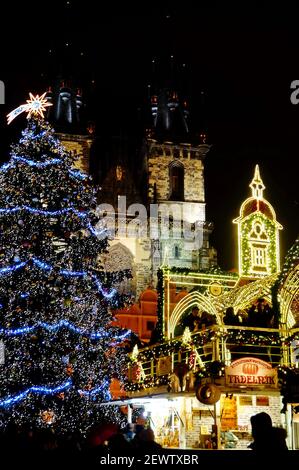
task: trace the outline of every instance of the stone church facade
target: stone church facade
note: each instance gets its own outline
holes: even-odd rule
[[[106,152],[94,145],[95,137],[92,127],[80,130],[80,95],[63,84],[59,88],[49,92],[49,98],[53,104],[50,119],[58,124],[58,135],[65,146],[77,156],[76,167],[89,174],[92,151],[96,153],[96,158],[101,159],[103,169],[96,175],[100,187],[98,197],[100,214],[102,203],[107,207],[104,213],[108,225],[113,218],[117,222],[110,245],[109,254],[104,256],[99,260],[107,271],[116,271],[120,269],[131,269],[133,279],[122,287],[132,292],[137,300],[142,292],[149,287],[155,287],[157,270],[162,264],[177,267],[184,267],[194,270],[207,270],[217,264],[217,253],[209,244],[209,237],[214,225],[206,220],[205,205],[204,162],[210,148],[206,141],[206,135],[202,134],[196,139],[190,129],[189,114],[186,101],[181,100],[177,91],[170,88],[162,88],[150,96],[148,106],[149,116],[144,128],[144,134],[139,146],[135,151],[138,158],[132,160],[130,153],[125,147],[122,137],[108,145]],[[139,219],[138,204],[142,204],[147,218],[146,227],[128,236],[129,229]]]

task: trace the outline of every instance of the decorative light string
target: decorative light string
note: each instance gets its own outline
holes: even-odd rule
[[[80,219],[84,219],[88,218],[88,214],[84,213],[78,211],[72,207],[62,209],[54,211],[44,210],[40,209],[36,209],[29,206],[17,206],[12,208],[6,209],[0,208],[0,214],[9,214],[17,212],[24,210],[34,214],[53,217],[62,215],[70,212],[74,214],[80,218]],[[106,229],[98,231],[93,228],[89,221],[86,226],[89,231],[94,235],[98,237],[103,234],[107,234]]]
[[[33,167],[42,168],[52,165],[63,163],[63,160],[56,158],[50,159],[44,162],[37,162],[33,160],[30,160],[24,157],[18,156],[12,156],[12,160],[26,164],[29,166]]]
[[[63,384],[53,388],[44,387],[40,386],[34,386],[27,389],[18,395],[14,396],[15,397],[5,398],[6,399],[0,401],[0,407],[6,408],[24,399],[30,393],[36,393],[46,395],[50,395],[54,394],[59,393],[67,389],[72,385],[72,381],[68,380]]]
[[[41,138],[47,134],[47,131],[45,130],[39,132],[39,134],[34,135],[34,133],[33,132],[28,130],[29,129],[26,129],[22,131],[23,138],[20,139],[20,143],[26,143],[29,137],[31,141],[32,140],[35,140],[39,138]],[[52,135],[51,134],[50,139],[52,144],[56,147],[61,147],[61,146],[58,140]]]
[[[64,163],[63,159],[58,158],[54,158],[43,162],[37,162],[33,160],[28,159],[24,157],[18,156],[14,155],[16,156],[12,156],[12,161],[4,164],[0,167],[0,172],[5,173],[6,171],[15,167],[14,162],[20,162],[25,164],[31,167],[34,167],[40,169],[45,167]],[[83,180],[88,179],[88,175],[83,174],[80,170],[75,170],[67,169],[68,173],[73,177]]]
[[[12,266],[6,267],[0,269],[0,276],[3,276],[10,273],[22,268],[23,267],[28,263],[26,262],[22,262]]]
[[[10,406],[15,404],[24,399],[31,393],[35,393],[43,395],[52,395],[63,392],[68,389],[73,385],[71,378],[62,384],[53,388],[46,387],[40,386],[33,386],[29,388],[17,395],[7,398],[0,400],[0,408],[7,408]],[[106,389],[109,385],[107,380],[105,380],[102,385],[93,389],[88,391],[79,389],[78,392],[81,395],[86,396],[90,396],[95,395],[103,391],[106,386],[105,395],[105,399],[108,400],[111,398],[110,392]]]
[[[74,324],[65,320],[62,320],[55,324],[51,324],[44,322],[38,322],[37,324],[30,326],[14,329],[8,329],[0,328],[0,335],[13,336],[19,336],[25,334],[31,333],[35,330],[39,328],[43,328],[50,332],[54,331],[58,331],[59,329],[66,328],[73,332],[83,336],[87,336],[91,339],[101,339],[110,336],[110,333],[103,328],[97,331],[91,333],[87,333],[84,329],[76,327]],[[113,338],[115,340],[122,341],[131,334],[131,330],[127,330],[126,332],[120,335]]]
[[[116,294],[117,290],[114,288],[107,292],[102,286],[101,282],[97,278],[95,274],[92,274],[91,277],[95,284],[98,290],[106,299],[110,299]],[[85,271],[73,271],[64,269],[57,272],[58,275],[61,275],[65,277],[79,277],[86,278],[90,275]],[[0,269],[0,276],[11,273],[29,264],[29,260],[12,266],[6,267]],[[55,268],[53,266],[42,261],[37,258],[33,257],[32,260],[33,264],[38,267],[38,268],[49,272]]]

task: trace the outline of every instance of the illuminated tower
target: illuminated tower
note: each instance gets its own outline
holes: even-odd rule
[[[162,225],[166,212],[169,216],[169,238],[159,237],[160,259],[164,259],[167,248],[169,266],[183,267],[194,269],[208,269],[217,263],[215,250],[209,244],[209,236],[213,227],[212,223],[206,222],[205,207],[204,160],[211,147],[206,141],[206,134],[195,135],[191,127],[187,100],[181,97],[174,87],[160,89],[158,93],[150,96],[151,111],[151,121],[148,125],[146,143],[147,153],[146,157],[147,167],[147,200],[149,204],[157,204]],[[184,227],[190,227],[190,241],[187,239]],[[192,236],[197,236],[201,239],[197,244],[193,242]],[[154,272],[158,266],[153,266]]]
[[[243,202],[240,209],[240,216],[232,221],[238,225],[238,249],[239,273],[241,277],[255,278],[274,274],[280,270],[279,231],[283,228],[276,219],[276,215],[274,210],[270,203],[263,197],[265,186],[260,175],[259,166],[256,165],[253,179],[250,185],[252,195]]]

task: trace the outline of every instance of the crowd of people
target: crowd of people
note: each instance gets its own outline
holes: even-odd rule
[[[102,425],[96,426],[84,437],[79,433],[74,433],[67,435],[60,435],[50,428],[46,429],[33,429],[26,427],[20,427],[13,425],[9,425],[0,435],[0,452],[2,456],[6,453],[11,455],[17,451],[21,453],[20,455],[37,455],[40,453],[46,453],[53,456],[66,455],[81,455],[85,457],[97,458],[108,454],[113,455],[134,455],[157,454],[162,450],[162,446],[155,441],[155,436],[153,430],[149,427],[139,424],[129,424],[123,429],[116,425],[110,423]]]
[[[206,311],[200,311],[197,306],[193,306],[191,312],[184,317],[181,322],[176,329],[175,336],[181,335],[184,331],[187,326],[189,328],[190,332],[194,333],[205,329],[215,324],[216,324],[216,316],[212,315]]]
[[[275,333],[264,330],[262,329],[274,328],[278,328],[277,317],[272,309],[265,299],[259,298],[256,303],[252,305],[249,309],[235,312],[233,307],[228,307],[223,318],[223,323],[228,326],[240,326],[256,328],[261,328],[261,331],[255,330],[255,334],[261,335],[263,339],[262,343],[266,338],[270,339],[275,337]],[[241,346],[236,345],[233,340],[228,339],[226,346],[231,354],[231,361],[246,356],[255,356],[267,362],[271,362],[273,366],[277,366],[280,362],[281,353],[279,345],[263,344],[245,344]]]
[[[277,317],[274,311],[264,298],[260,298],[249,308],[235,312],[234,307],[228,307],[225,312],[222,320],[224,325],[231,326],[240,326],[256,328],[278,328]],[[175,336],[182,335],[187,326],[192,334],[198,331],[203,331],[217,323],[216,316],[204,311],[200,311],[197,306],[193,306],[191,312],[184,316],[182,320],[175,330]],[[231,359],[237,359],[246,355],[256,355],[265,360],[278,365],[280,357],[280,347],[274,345],[261,348],[257,345],[250,345],[249,349],[245,345],[240,349],[233,341],[226,346],[231,353]],[[204,360],[208,361],[212,359],[211,353],[208,349],[208,345],[205,345],[202,352]],[[263,330],[259,333],[266,337],[274,333]]]
[[[233,307],[228,307],[223,317],[223,323],[227,325],[235,326],[237,325],[250,327],[271,328],[277,328],[277,320],[273,310],[268,303],[264,298],[259,298],[249,309],[239,310],[235,312]]]
[[[107,455],[118,455],[122,456],[131,455],[137,456],[153,454],[158,455],[164,452],[162,446],[155,441],[155,436],[152,429],[143,425],[129,423],[123,430],[112,424],[103,425],[93,430],[84,440],[80,434],[74,433],[68,436],[60,437],[52,430],[28,430],[10,426],[0,437],[1,455],[16,453],[16,455],[37,455],[41,452],[51,456],[69,455],[96,458]],[[268,451],[275,452],[288,451],[286,441],[287,435],[284,428],[274,427],[269,414],[262,412],[250,417],[252,440],[248,449],[259,453]],[[238,438],[230,431],[221,432],[222,448],[233,449],[237,448]]]
[[[259,328],[278,328],[277,319],[274,313],[274,311],[269,304],[264,298],[259,298],[250,308],[242,310],[235,311],[234,307],[228,307],[223,316],[223,323],[226,325],[235,326],[239,325],[242,326]],[[194,306],[189,314],[184,316],[177,330],[176,336],[183,333],[184,330],[187,326],[191,332],[199,331],[209,327],[217,323],[216,316],[204,311],[200,311],[198,307]]]

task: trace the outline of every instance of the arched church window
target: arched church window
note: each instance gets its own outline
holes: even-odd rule
[[[179,162],[174,162],[170,165],[169,169],[170,189],[170,200],[173,200],[180,201],[184,200],[184,166]]]
[[[180,257],[180,250],[178,246],[176,245],[174,248],[174,257],[175,259],[179,259]]]

